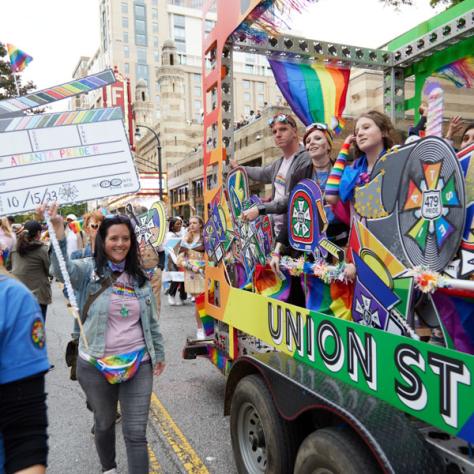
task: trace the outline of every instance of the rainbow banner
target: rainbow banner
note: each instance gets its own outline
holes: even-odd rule
[[[19,115],[20,112],[42,106],[77,95],[83,94],[116,82],[116,78],[111,68],[100,73],[89,76],[60,85],[32,93],[27,95],[0,101],[0,116],[8,116]]]
[[[11,44],[6,44],[11,66],[12,71],[16,73],[23,71],[26,67],[33,59],[32,57],[16,47]]]
[[[437,70],[433,75],[433,76],[448,80],[449,81],[459,88],[463,87],[468,88],[474,88],[474,56],[470,56],[454,62]]]
[[[302,64],[273,60],[269,60],[277,84],[286,100],[299,119],[306,125],[316,122],[326,123],[337,132],[345,125],[342,116],[345,106],[350,74],[350,69],[324,65],[315,63],[311,64]]]
[[[274,273],[269,265],[264,266],[260,264],[256,264],[255,270],[253,278],[255,291],[258,294],[277,299],[281,301],[287,301],[290,291],[290,275],[288,271],[284,269],[281,269],[284,279]]]

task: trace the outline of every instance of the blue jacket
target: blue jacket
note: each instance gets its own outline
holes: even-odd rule
[[[140,316],[146,347],[153,364],[164,360],[163,338],[159,330],[158,311],[150,283],[148,281],[140,288],[136,282],[134,288],[138,298],[140,307]],[[89,309],[87,318],[84,325],[84,332],[89,346],[86,350],[82,337],[80,339],[79,350],[94,357],[103,357],[105,350],[105,335],[107,326],[109,302],[113,288],[109,287],[93,302]],[[66,239],[62,239],[59,243],[64,257],[73,288],[77,298],[79,309],[81,313],[89,295],[98,291],[101,287],[101,283],[95,272],[95,262],[93,258],[86,258],[78,260],[70,260],[67,255],[66,246]],[[54,252],[52,256],[54,273],[59,276],[59,267],[57,258]],[[111,270],[105,269],[106,277]]]

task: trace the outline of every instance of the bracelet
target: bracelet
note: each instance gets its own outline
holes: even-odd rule
[[[270,253],[271,257],[279,257],[282,255],[279,252],[273,251]]]

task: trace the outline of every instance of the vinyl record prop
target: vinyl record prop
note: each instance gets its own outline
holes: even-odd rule
[[[366,220],[367,227],[380,242],[408,267],[423,266],[438,272],[443,270],[453,258],[457,251],[462,238],[465,220],[465,202],[464,179],[460,165],[452,147],[443,140],[436,137],[428,137],[414,143],[398,148],[382,157],[374,166],[369,183],[356,189],[354,206],[357,213]]]
[[[163,244],[166,232],[166,213],[164,204],[160,201],[156,201],[148,211],[142,214],[134,215],[133,208],[129,203],[126,208],[131,220],[139,245],[150,245],[156,249]]]
[[[328,222],[324,207],[324,203],[323,196],[319,187],[315,181],[308,179],[304,179],[295,186],[290,195],[288,209],[288,234],[291,247],[302,252],[311,253],[317,256],[327,257],[328,253],[342,261],[345,252],[327,239],[326,232],[328,226]]]
[[[213,203],[215,204],[210,207],[209,218],[204,227],[203,234],[205,250],[210,260],[215,263],[220,262],[224,256],[224,245],[226,241],[226,230],[225,226],[224,213],[219,204]]]

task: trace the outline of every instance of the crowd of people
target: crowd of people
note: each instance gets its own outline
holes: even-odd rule
[[[64,295],[70,307],[73,299],[77,302],[81,324],[75,318],[71,333],[73,345],[68,344],[67,360],[71,360],[71,380],[78,380],[86,396],[87,406],[94,414],[93,433],[102,471],[110,474],[116,472],[115,449],[115,423],[120,412],[130,473],[148,473],[149,466],[146,433],[153,375],[159,376],[165,368],[163,340],[159,325],[162,272],[166,266],[165,249],[170,240],[174,244],[168,256],[169,273],[165,271],[168,297],[177,305],[188,301],[187,292],[193,299],[203,292],[204,280],[202,273],[203,256],[202,221],[201,217],[192,217],[186,230],[180,217],[169,218],[169,231],[162,246],[139,243],[130,216],[95,211],[87,213],[79,219],[72,213],[64,218],[58,214],[57,204],[38,208],[37,220],[16,223],[13,217],[0,219],[0,334],[2,343],[0,365],[0,472],[16,472],[28,468],[28,474],[45,473],[47,454],[47,429],[45,385],[45,374],[51,369],[46,352],[45,324],[48,305],[52,303],[52,286],[55,280],[64,284]],[[50,241],[50,233],[44,223],[47,214],[61,249],[59,256]],[[197,339],[205,338],[196,309]],[[71,289],[65,282],[61,267],[65,267],[70,278]],[[24,420],[17,415],[22,409],[28,417]],[[17,397],[18,390],[25,389],[25,396]]]
[[[0,219],[0,333],[3,345],[0,366],[1,425],[0,430],[0,466],[4,464],[6,472],[14,472],[29,467],[34,474],[44,472],[47,454],[47,429],[44,378],[51,366],[47,358],[44,327],[54,279],[64,283],[66,299],[77,301],[81,324],[76,319],[71,333],[77,348],[73,379],[78,379],[94,417],[95,444],[103,472],[116,473],[115,426],[119,404],[122,417],[129,473],[148,473],[146,429],[151,396],[153,375],[159,376],[165,368],[163,340],[159,323],[162,285],[164,281],[169,306],[179,306],[203,296],[204,288],[204,262],[203,219],[198,216],[191,217],[187,229],[181,217],[170,217],[165,242],[159,247],[139,244],[130,217],[96,211],[85,214],[80,220],[73,214],[60,217],[56,204],[38,208],[38,220],[30,220],[20,225],[8,218]],[[353,205],[355,188],[367,183],[375,163],[395,145],[394,129],[390,119],[380,112],[370,111],[356,118],[354,132],[347,136],[337,157],[333,160],[334,134],[326,124],[314,123],[308,126],[301,143],[295,118],[289,114],[278,114],[268,122],[277,146],[283,155],[271,164],[261,167],[244,167],[250,179],[272,185],[272,198],[243,212],[242,219],[249,222],[264,214],[272,215],[275,243],[269,264],[278,273],[281,256],[288,248],[288,228],[284,225],[290,192],[304,178],[313,179],[325,195],[329,240],[343,248],[347,243],[351,218],[357,217]],[[446,139],[452,141],[462,128],[460,148],[474,143],[474,124],[463,124],[458,116],[451,120]],[[300,286],[294,277],[289,301],[304,307],[305,301]],[[42,224],[47,213],[59,243],[59,254],[48,242],[50,233]],[[206,339],[196,306],[196,339]],[[417,136],[422,135],[425,122],[422,109],[422,119],[409,133]],[[61,271],[62,267],[67,269],[71,284],[69,289]],[[355,268],[347,265],[347,280],[354,278]],[[232,159],[229,164],[234,168],[240,165]],[[15,416],[20,412],[27,414],[29,418]]]

